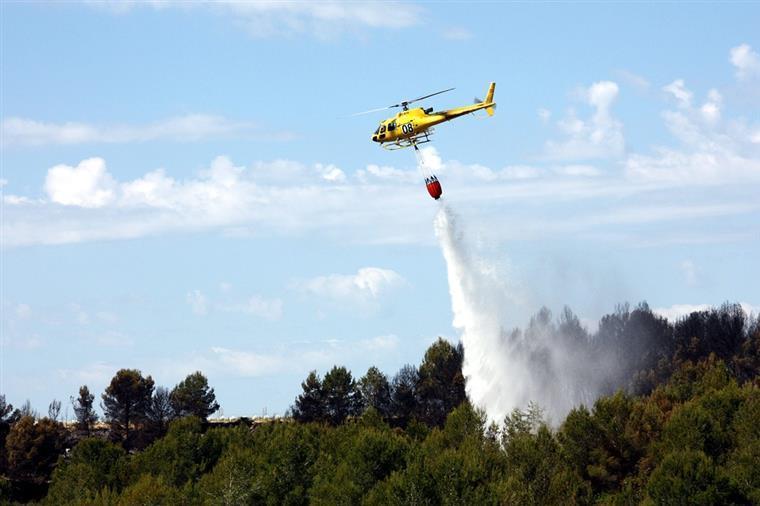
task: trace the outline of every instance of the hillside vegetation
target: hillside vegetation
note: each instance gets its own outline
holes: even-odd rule
[[[576,406],[564,420],[547,425],[540,406],[530,405],[493,424],[467,402],[461,369],[464,350],[440,339],[428,349],[419,367],[405,366],[391,379],[374,367],[356,381],[349,370],[336,366],[322,377],[315,371],[308,375],[288,417],[262,424],[215,427],[206,420],[217,408],[214,393],[201,373],[191,375],[171,390],[155,386],[152,379],[134,370],[119,370],[102,397],[108,434],[93,435],[93,396],[84,386],[73,400],[78,420],[77,429],[68,431],[58,420],[53,402],[47,417],[39,418],[28,405],[16,410],[0,397],[1,470],[0,503],[35,501],[45,504],[135,505],[140,504],[365,504],[369,505],[506,504],[760,504],[760,322],[734,305],[694,313],[671,325],[643,304],[630,311],[625,305],[601,320],[599,330],[591,336],[583,330],[574,334],[589,350],[614,349],[628,355],[608,393],[589,406]],[[568,310],[559,318],[558,327],[577,320]]]

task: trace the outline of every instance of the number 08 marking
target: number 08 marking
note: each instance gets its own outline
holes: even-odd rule
[[[402,132],[405,134],[411,134],[415,131],[414,130],[412,123],[409,123],[402,125]]]

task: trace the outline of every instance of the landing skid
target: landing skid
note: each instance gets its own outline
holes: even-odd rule
[[[416,146],[417,145],[431,142],[430,136],[433,132],[432,128],[411,137],[401,139],[391,142],[382,144],[382,147],[388,150],[397,150]]]

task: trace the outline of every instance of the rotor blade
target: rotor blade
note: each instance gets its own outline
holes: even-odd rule
[[[397,107],[400,105],[393,105],[395,106],[383,107],[369,110],[352,114],[347,117],[351,117],[368,114],[385,110],[395,107]]]
[[[406,101],[407,104],[411,103],[431,97],[437,95],[450,91],[454,90],[456,88],[451,88],[444,90],[420,97],[412,100]]]

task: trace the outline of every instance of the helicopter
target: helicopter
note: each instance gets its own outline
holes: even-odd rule
[[[411,147],[415,147],[419,144],[430,142],[430,136],[433,132],[433,126],[484,109],[490,117],[494,114],[496,106],[494,100],[495,83],[491,82],[488,88],[485,100],[476,99],[474,104],[436,112],[431,108],[408,108],[410,104],[453,90],[454,88],[440,91],[411,100],[407,100],[390,106],[363,112],[358,114],[363,114],[401,107],[402,111],[398,112],[395,116],[382,121],[371,137],[372,141],[379,143],[384,148],[393,150]]]
[[[430,136],[433,132],[433,126],[449,121],[458,117],[484,109],[489,116],[493,116],[496,106],[494,101],[495,83],[491,82],[488,88],[485,100],[475,99],[474,104],[466,106],[435,112],[433,108],[418,108],[408,109],[410,104],[453,90],[454,88],[444,90],[389,106],[359,113],[364,114],[401,107],[402,111],[398,112],[395,116],[382,121],[371,137],[372,141],[379,143],[383,147],[390,150],[394,150],[413,147],[415,151],[420,169],[423,173],[428,192],[433,199],[438,200],[442,194],[442,187],[437,177],[430,169],[426,167],[418,145],[430,142]]]

